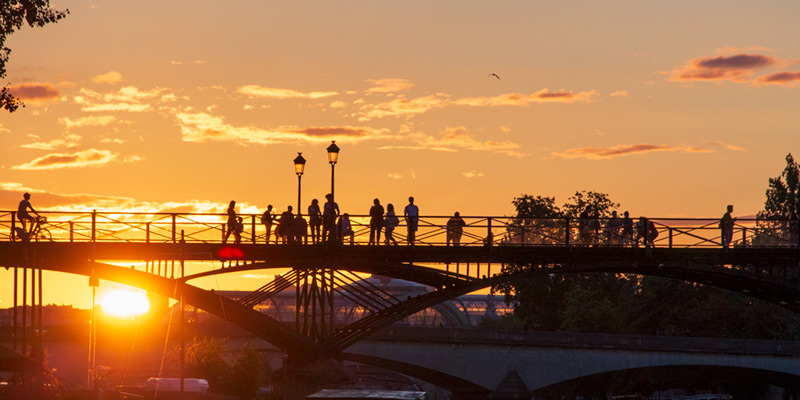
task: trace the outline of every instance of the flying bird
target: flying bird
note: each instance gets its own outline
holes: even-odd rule
[[[497,74],[493,73],[492,73],[490,74],[489,75],[489,76],[493,76],[495,77],[499,80],[501,79]]]

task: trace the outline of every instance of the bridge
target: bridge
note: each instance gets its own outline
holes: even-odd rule
[[[226,233],[224,214],[137,213],[45,212],[47,223],[31,240],[19,241],[14,212],[0,212],[0,265],[14,269],[14,306],[22,289],[22,305],[28,304],[27,278],[30,273],[30,303],[41,306],[42,270],[86,275],[94,285],[100,278],[138,287],[190,304],[239,325],[286,352],[294,366],[341,355],[352,346],[397,321],[452,298],[515,279],[534,279],[541,274],[594,273],[617,273],[660,276],[716,286],[748,295],[800,313],[800,251],[791,221],[737,220],[734,230],[735,242],[729,247],[722,247],[717,219],[684,219],[652,218],[660,235],[651,243],[641,243],[616,231],[598,228],[608,221],[601,221],[593,231],[579,230],[582,221],[575,219],[530,219],[511,217],[464,217],[462,240],[456,246],[447,229],[448,216],[421,217],[414,246],[368,245],[368,216],[352,215],[353,241],[318,243],[304,235],[288,244],[265,243],[266,231],[255,215],[244,215],[248,223],[238,244],[222,243]],[[193,285],[189,282],[201,277],[263,269],[291,269],[236,301]],[[258,306],[291,286],[295,287],[295,324],[285,324],[256,310]],[[368,274],[403,279],[431,287],[431,292],[400,299],[362,280]],[[361,306],[361,318],[346,325],[335,317],[334,292]],[[26,315],[24,306],[20,322],[13,317],[25,352],[26,340],[42,321]],[[205,270],[186,275],[186,263],[217,260],[221,268],[205,263]],[[132,261],[145,262],[142,269],[114,265]],[[401,241],[405,225],[396,230]]]

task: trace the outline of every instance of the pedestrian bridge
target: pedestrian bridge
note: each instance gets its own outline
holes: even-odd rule
[[[670,337],[633,336],[550,332],[508,332],[454,329],[411,328],[395,326],[386,329],[346,349],[343,358],[382,366],[430,381],[447,388],[460,398],[483,397],[530,398],[530,392],[569,380],[603,373],[643,368],[679,366],[705,366],[742,368],[761,372],[780,381],[800,382],[800,342]]]

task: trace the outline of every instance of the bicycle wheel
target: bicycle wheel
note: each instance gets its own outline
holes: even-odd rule
[[[52,238],[50,232],[46,229],[41,228],[43,229],[40,229],[36,236],[37,241],[52,241]]]

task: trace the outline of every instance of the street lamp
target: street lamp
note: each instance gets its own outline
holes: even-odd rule
[[[306,161],[302,156],[302,152],[298,152],[298,156],[293,160],[295,169],[295,173],[297,174],[298,178],[298,204],[297,213],[300,214],[301,206],[301,178],[303,174]]]
[[[331,166],[331,190],[332,202],[334,198],[334,167],[338,160],[339,151],[340,151],[339,147],[336,145],[334,140],[332,140],[332,144],[327,147],[328,159]]]

